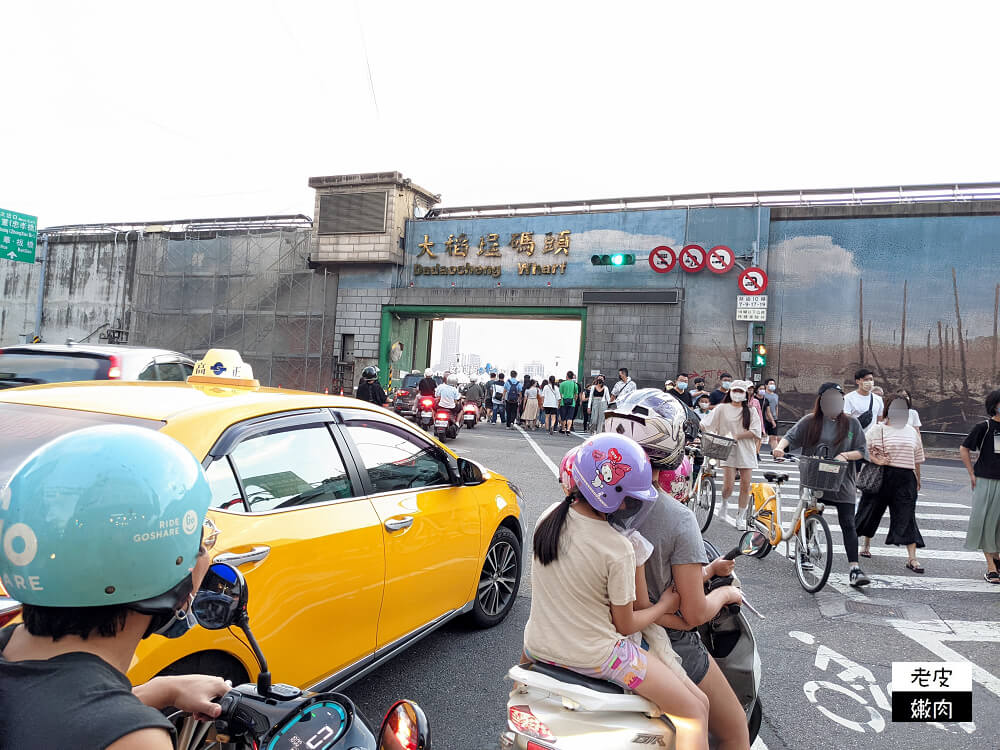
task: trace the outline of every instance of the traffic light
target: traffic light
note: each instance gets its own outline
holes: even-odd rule
[[[764,368],[767,363],[767,349],[765,344],[761,343],[755,343],[753,349],[752,368]]]
[[[612,254],[592,255],[591,260],[592,265],[597,266],[612,266],[616,267],[627,266],[631,266],[635,264],[635,255],[626,253],[616,253]]]

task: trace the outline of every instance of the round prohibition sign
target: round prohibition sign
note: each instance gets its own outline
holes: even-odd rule
[[[651,251],[648,258],[649,265],[656,273],[666,273],[672,270],[676,263],[677,258],[673,250],[667,246],[658,246]]]
[[[709,251],[707,264],[710,271],[719,274],[726,273],[734,267],[735,263],[735,253],[727,246],[720,245],[714,247]]]
[[[766,289],[768,284],[768,277],[763,269],[756,267],[750,267],[741,272],[738,281],[739,288],[744,294],[751,295],[755,295],[763,293]]]
[[[692,244],[684,247],[681,252],[679,260],[682,267],[686,272],[692,273],[700,271],[705,267],[707,256],[706,251],[700,245]]]

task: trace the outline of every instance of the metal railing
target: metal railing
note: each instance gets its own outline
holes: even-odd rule
[[[787,190],[676,194],[670,195],[502,204],[432,208],[426,217],[431,219],[475,218],[658,209],[757,206],[782,207],[836,205],[861,205],[953,201],[966,202],[988,200],[1000,200],[1000,183],[957,183],[950,184]]]
[[[287,215],[186,219],[138,222],[114,222],[57,226],[38,229],[39,235],[47,235],[54,238],[60,235],[114,233],[125,233],[133,231],[141,231],[147,233],[163,232],[167,233],[191,231],[227,231],[266,230],[292,228],[308,228],[312,226],[312,218],[301,214]]]

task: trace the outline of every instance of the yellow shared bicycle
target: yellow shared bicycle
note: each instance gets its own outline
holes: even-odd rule
[[[833,544],[830,529],[822,514],[824,507],[818,500],[827,492],[834,492],[840,487],[847,470],[847,463],[818,457],[798,457],[786,456],[786,460],[797,461],[800,469],[799,501],[787,525],[782,525],[781,485],[789,480],[788,473],[764,472],[765,483],[754,483],[751,490],[752,509],[749,519],[752,528],[764,534],[772,547],[785,541],[787,557],[793,559],[798,580],[807,592],[814,593],[823,588],[831,572],[833,557]]]

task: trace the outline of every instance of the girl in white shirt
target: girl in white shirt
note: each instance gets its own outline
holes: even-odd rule
[[[555,376],[550,375],[545,385],[542,390],[542,395],[543,401],[542,406],[545,413],[546,424],[549,434],[553,434],[558,418],[558,410],[560,398],[560,393],[555,381]]]

